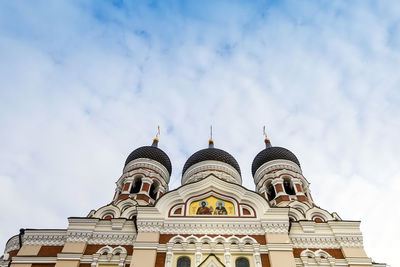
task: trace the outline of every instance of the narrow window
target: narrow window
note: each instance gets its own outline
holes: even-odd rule
[[[250,267],[250,265],[248,259],[244,258],[240,258],[236,259],[235,263],[235,267]]]
[[[267,186],[267,197],[269,201],[272,201],[274,199],[276,195],[274,187],[270,182]]]
[[[142,183],[141,178],[137,178],[135,182],[131,189],[130,193],[138,193],[140,191]]]
[[[177,267],[190,267],[191,263],[190,258],[186,257],[180,257],[177,262]]]
[[[158,187],[158,183],[154,181],[150,188],[150,194],[149,194],[151,198],[155,200],[157,196]]]
[[[284,185],[285,192],[289,195],[296,195],[293,185],[290,179],[286,178],[284,180],[283,186]]]

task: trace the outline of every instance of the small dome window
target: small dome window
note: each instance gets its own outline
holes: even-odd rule
[[[296,195],[296,194],[292,181],[291,182],[290,178],[284,178],[284,182],[283,183],[285,191],[288,195]]]
[[[266,192],[268,200],[271,201],[276,197],[276,193],[274,187],[271,182],[270,180],[267,184],[266,189],[267,191]]]
[[[142,185],[142,181],[141,177],[137,177],[139,178],[136,178],[132,187],[131,188],[130,194],[131,192],[132,194],[140,192],[141,187]]]
[[[150,190],[149,194],[151,198],[155,200],[157,198],[157,194],[159,186],[158,182],[156,181],[154,181],[150,188]]]

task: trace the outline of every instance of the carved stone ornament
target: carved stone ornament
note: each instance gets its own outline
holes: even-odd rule
[[[291,237],[291,240],[294,248],[314,247],[323,248],[337,249],[340,248],[340,245],[335,238],[336,237],[320,237],[314,236],[316,237]]]

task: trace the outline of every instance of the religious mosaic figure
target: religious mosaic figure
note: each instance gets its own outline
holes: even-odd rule
[[[222,201],[218,201],[217,204],[217,206],[214,212],[214,215],[227,215],[227,211],[225,207],[224,208],[224,203]]]
[[[207,203],[206,201],[202,201],[201,203],[200,201],[200,206],[197,210],[196,214],[199,215],[212,215],[213,209],[212,207],[207,207]]]

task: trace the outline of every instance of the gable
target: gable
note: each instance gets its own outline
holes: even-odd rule
[[[206,258],[198,267],[225,267],[225,266],[218,257],[214,254],[209,254]]]

